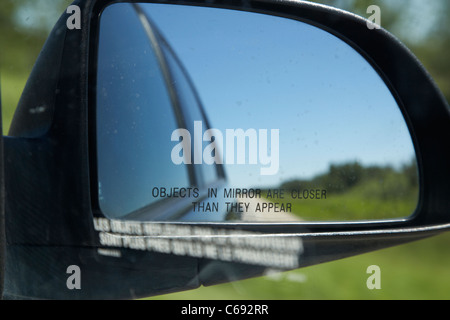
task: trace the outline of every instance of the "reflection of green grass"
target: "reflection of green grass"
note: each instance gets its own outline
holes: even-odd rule
[[[226,300],[249,299],[273,300],[280,299],[385,299],[450,299],[450,280],[448,274],[450,267],[450,251],[448,245],[450,241],[450,232],[443,235],[409,244],[332,262],[283,273],[281,277],[263,277],[210,287],[204,287],[190,291],[160,296],[152,299],[178,299],[182,300],[211,299],[221,299]],[[366,281],[369,276],[366,271],[369,265],[378,265],[381,270],[381,290],[369,290],[366,285]]]
[[[371,198],[355,193],[347,192],[349,193],[329,195],[326,199],[315,200],[305,199],[301,200],[293,199],[284,199],[285,203],[289,202],[292,203],[292,212],[304,220],[314,221],[331,220],[353,220],[376,219],[396,218],[405,217],[411,215],[415,209],[417,202],[413,199],[404,198],[400,199],[383,199]]]
[[[415,158],[409,162],[396,169],[388,165],[382,166],[364,166],[358,163],[331,164],[327,172],[320,174],[309,180],[292,180],[284,182],[279,188],[286,190],[284,202],[292,203],[292,212],[305,220],[312,221],[335,220],[333,221],[401,218],[409,216],[413,213],[417,204],[418,187],[417,168]],[[322,190],[327,193],[326,198],[314,199],[294,199],[290,198],[291,191],[297,191],[302,195],[309,190]],[[319,191],[320,196],[323,191]]]

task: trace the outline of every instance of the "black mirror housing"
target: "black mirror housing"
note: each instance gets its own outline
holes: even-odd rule
[[[63,14],[49,38],[34,68],[19,104],[9,136],[4,138],[6,254],[4,298],[82,299],[136,298],[184,290],[262,275],[269,268],[288,270],[321,263],[421,239],[447,231],[450,226],[450,184],[450,147],[450,116],[448,104],[427,72],[407,48],[383,29],[368,30],[365,20],[354,15],[328,7],[305,2],[249,1],[152,1],[158,3],[203,6],[263,13],[305,22],[323,29],[348,43],[371,63],[395,95],[411,134],[417,156],[420,188],[418,205],[414,215],[404,219],[375,221],[302,223],[227,223],[125,222],[115,229],[111,227],[116,222],[103,216],[97,211],[94,193],[96,187],[96,142],[94,138],[96,69],[99,20],[102,10],[113,1],[101,0],[74,1],[81,10],[81,29],[68,29],[66,24],[69,14]],[[244,257],[224,259],[221,255],[204,254],[208,244],[225,251],[228,245],[223,239],[238,238],[242,244],[244,239],[255,238],[262,241],[249,242],[249,249],[272,257],[278,246],[258,247],[255,243],[266,241],[276,244],[279,238],[299,246],[281,252],[295,261],[278,266]],[[68,290],[68,267],[78,265],[82,273],[81,290]],[[201,246],[203,254],[185,249],[175,254],[174,245],[179,239]],[[157,233],[144,232],[150,224],[168,232]],[[187,227],[193,230],[197,227],[208,231],[202,235],[185,232]],[[153,246],[157,239],[163,239],[172,248]],[[131,231],[136,224],[140,232]]]

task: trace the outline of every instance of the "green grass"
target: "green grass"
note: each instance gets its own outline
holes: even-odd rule
[[[314,200],[309,199],[305,200],[290,199],[284,199],[283,202],[292,204],[292,213],[305,220],[312,221],[335,220],[341,221],[350,220],[380,219],[399,218],[406,217],[412,214],[416,207],[417,202],[414,198],[391,199],[384,200],[380,199],[367,197],[354,193],[349,192],[344,194],[339,194],[329,195],[326,199]]]
[[[212,300],[220,299],[225,300],[309,300],[313,299],[336,300],[374,300],[378,299],[401,300],[446,300],[450,298],[450,232],[433,238],[340,260],[283,273],[278,276],[267,276],[214,286],[201,288],[189,291],[159,296],[149,299],[174,300],[195,300],[199,299]],[[370,265],[378,265],[381,270],[381,290],[369,290],[365,284],[370,275],[365,272]]]
[[[3,134],[7,134],[18,102],[21,94],[26,83],[28,75],[20,73],[15,73],[6,69],[1,72],[0,76],[2,108],[2,118]]]

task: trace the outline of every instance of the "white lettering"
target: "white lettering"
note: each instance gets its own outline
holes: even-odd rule
[[[77,29],[81,29],[81,12],[80,8],[76,5],[71,5],[67,8],[66,13],[71,14],[73,14],[66,20],[66,25],[69,30]]]
[[[258,130],[252,129],[226,129],[225,138],[225,163],[232,165],[236,164],[241,165],[247,164],[252,165],[257,165],[259,160],[259,164],[265,166],[260,169],[261,175],[275,175],[279,169],[279,129],[271,129],[270,136],[271,136],[270,143],[268,143],[268,129],[262,129]],[[193,138],[187,129],[177,129],[172,132],[171,141],[179,142],[173,148],[171,152],[171,157],[172,161],[175,165],[186,164],[192,164],[191,152],[192,138],[194,145],[194,164],[200,164],[204,163],[208,165],[224,163],[224,157],[222,153],[224,142],[224,134],[218,129],[208,129],[202,134],[203,130],[202,121],[194,121],[194,134]],[[211,142],[203,150],[203,142]]]
[[[81,271],[78,265],[72,265],[67,268],[66,273],[72,275],[67,278],[66,285],[69,290],[77,289],[81,289]]]
[[[381,271],[379,266],[375,265],[372,265],[367,268],[366,273],[371,274],[373,274],[367,279],[366,284],[368,289],[370,290],[377,289],[381,289]]]
[[[368,29],[372,30],[375,29],[380,29],[381,27],[381,10],[379,6],[375,5],[371,5],[367,8],[367,12],[368,14],[372,13],[372,15],[368,18],[367,25]]]
[[[188,130],[184,129],[177,129],[172,132],[171,141],[179,141],[180,136],[183,139],[172,149],[171,156],[172,162],[177,165],[183,164],[191,164],[191,136]],[[182,155],[179,154],[182,153]]]

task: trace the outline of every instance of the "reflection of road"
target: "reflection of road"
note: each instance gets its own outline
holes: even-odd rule
[[[261,208],[263,203],[270,203],[270,201],[266,199],[262,198],[261,199],[255,198],[238,198],[237,201],[241,203],[248,203],[248,208],[245,212],[241,214],[241,220],[244,221],[272,222],[298,222],[302,220],[290,212],[256,212],[256,208],[259,203]]]

